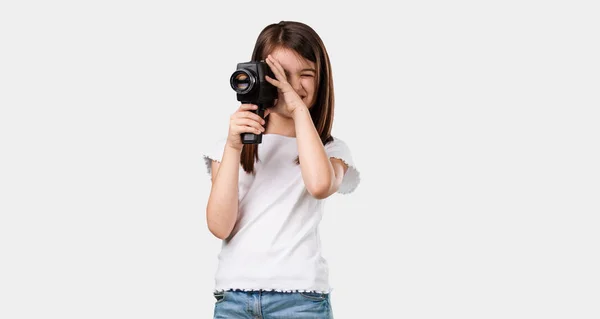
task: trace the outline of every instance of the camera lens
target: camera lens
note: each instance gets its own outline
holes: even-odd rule
[[[245,93],[251,90],[254,85],[255,81],[255,77],[249,71],[245,70],[238,70],[232,74],[230,81],[232,88],[237,92],[241,94]]]
[[[239,73],[234,79],[234,84],[236,88],[236,89],[243,90],[247,89],[250,84],[249,78],[246,74],[242,73]]]

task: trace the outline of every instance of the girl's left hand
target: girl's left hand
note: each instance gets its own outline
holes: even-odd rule
[[[274,79],[266,75],[265,78],[268,82],[277,87],[283,97],[283,101],[278,101],[272,112],[278,112],[291,117],[297,108],[307,107],[300,97],[287,80],[284,70],[280,63],[269,54],[265,60],[275,75],[276,79]],[[282,106],[280,102],[284,102]]]

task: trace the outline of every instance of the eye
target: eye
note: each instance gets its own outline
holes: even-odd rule
[[[307,73],[305,74],[301,74],[302,77],[313,77],[315,76],[311,73]]]

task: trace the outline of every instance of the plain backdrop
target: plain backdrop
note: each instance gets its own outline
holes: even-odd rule
[[[600,318],[600,164],[600,85],[599,12],[592,1],[368,1],[357,3],[262,1],[119,1],[2,1],[0,13],[0,318],[212,318],[214,274],[220,242],[207,231],[204,212],[211,184],[201,154],[228,130],[228,118],[239,107],[228,81],[237,63],[249,60],[257,36],[264,26],[284,20],[302,21],[312,26],[322,37],[332,60],[336,99],[333,133],[348,143],[361,175],[361,184],[353,194],[329,197],[321,227],[324,252],[329,264],[335,318]]]

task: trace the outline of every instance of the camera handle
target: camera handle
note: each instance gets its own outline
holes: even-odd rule
[[[261,144],[262,142],[262,133],[260,134],[248,133],[241,133],[241,140],[243,144]],[[257,114],[263,119],[264,119],[264,115],[265,109],[264,104],[260,103],[261,104],[257,104],[258,108],[257,110],[251,110],[251,112],[253,112]]]

